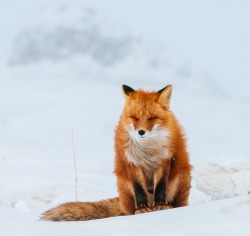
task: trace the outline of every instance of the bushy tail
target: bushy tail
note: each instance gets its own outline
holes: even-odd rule
[[[118,197],[95,202],[71,202],[62,204],[57,207],[51,209],[42,214],[41,220],[48,221],[83,221],[97,219],[105,218],[115,216],[119,216],[124,215],[120,208],[119,198]]]

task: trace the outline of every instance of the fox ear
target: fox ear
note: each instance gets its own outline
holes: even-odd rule
[[[133,92],[136,91],[134,89],[126,85],[122,85],[122,87],[124,94],[128,96]]]
[[[164,108],[168,109],[170,105],[170,103],[172,92],[172,85],[169,85],[165,87],[157,92],[159,94],[159,98],[158,101]]]

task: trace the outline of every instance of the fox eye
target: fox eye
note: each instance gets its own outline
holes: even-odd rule
[[[151,117],[147,120],[152,121],[153,121],[159,118],[154,116],[152,117]]]
[[[139,119],[135,116],[131,116],[132,119],[136,121]]]

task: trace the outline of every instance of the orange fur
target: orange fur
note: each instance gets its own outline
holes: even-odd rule
[[[124,85],[123,90],[125,98],[125,105],[117,127],[115,133],[115,166],[114,171],[117,177],[117,183],[119,198],[109,199],[94,203],[81,203],[77,202],[63,204],[44,213],[41,219],[43,220],[62,221],[99,219],[112,216],[127,215],[135,214],[184,206],[188,205],[188,199],[191,186],[191,167],[186,147],[185,137],[179,124],[172,112],[169,109],[172,90],[172,86],[168,86],[157,92],[146,92],[142,90],[136,90]]]

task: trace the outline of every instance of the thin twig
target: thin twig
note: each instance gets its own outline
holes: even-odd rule
[[[77,191],[77,175],[76,160],[75,150],[74,143],[74,130],[72,130],[72,141],[73,153],[74,161],[75,175],[75,192],[76,202],[78,198]]]

